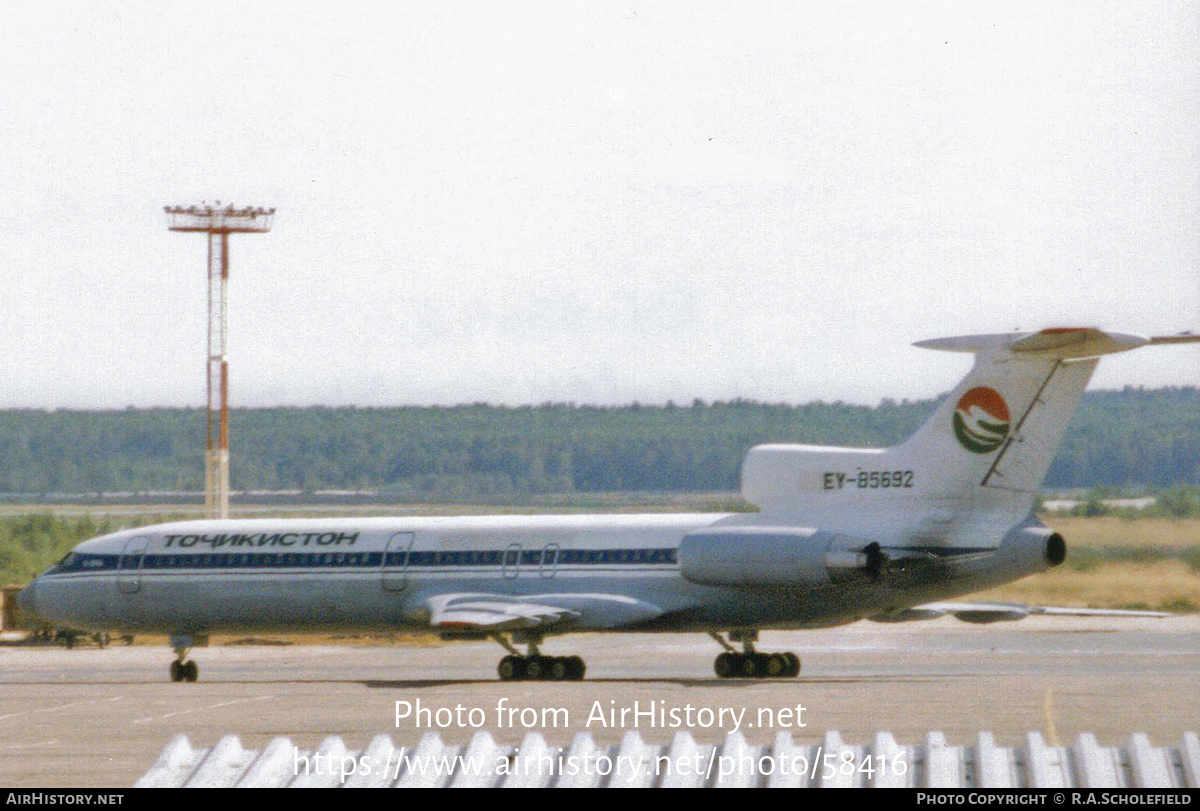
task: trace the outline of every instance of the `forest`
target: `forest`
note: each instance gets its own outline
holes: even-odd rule
[[[232,484],[235,490],[370,490],[399,499],[433,497],[444,499],[547,493],[736,491],[742,455],[754,444],[769,441],[880,447],[903,440],[930,414],[937,401],[884,401],[874,407],[821,402],[793,405],[746,401],[696,402],[689,404],[598,406],[553,403],[515,407],[476,404],[452,406],[375,408],[333,407],[236,409],[231,412]],[[0,493],[33,495],[59,493],[192,491],[203,490],[204,409],[129,409],[121,410],[0,410]],[[1200,484],[1200,389],[1188,387],[1087,392],[1069,428],[1046,481],[1047,488],[1164,487]]]

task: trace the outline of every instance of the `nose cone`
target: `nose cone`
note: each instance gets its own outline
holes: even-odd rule
[[[36,604],[35,595],[38,585],[36,579],[17,594],[17,602],[20,609],[25,616],[36,620],[39,618],[36,612]]]

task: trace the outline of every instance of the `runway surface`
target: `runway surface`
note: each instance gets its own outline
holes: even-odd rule
[[[596,722],[592,711],[640,708],[692,709],[727,710],[724,724],[687,728],[698,741],[717,741],[731,730],[731,716],[743,708],[741,732],[752,742],[763,743],[787,728],[797,740],[818,740],[825,730],[840,730],[847,741],[864,743],[882,729],[903,742],[940,729],[953,744],[970,744],[979,730],[993,730],[1000,744],[1020,744],[1025,731],[1041,730],[1049,742],[1071,743],[1080,731],[1094,731],[1102,744],[1124,743],[1131,732],[1145,731],[1156,745],[1176,746],[1183,731],[1200,729],[1200,616],[1129,620],[1034,617],[1018,623],[972,626],[948,618],[896,627],[864,623],[826,631],[762,634],[759,650],[796,650],[804,662],[799,679],[764,681],[720,681],[711,675],[717,644],[703,635],[583,635],[551,638],[542,648],[547,655],[579,653],[588,662],[588,679],[578,683],[500,683],[494,671],[502,650],[492,642],[449,643],[434,647],[237,646],[197,649],[200,682],[173,685],[166,674],[173,655],[167,647],[56,648],[0,647],[0,786],[126,786],[147,770],[172,736],[182,733],[206,747],[232,732],[253,749],[282,734],[310,748],[329,735],[341,735],[353,749],[386,731],[399,743],[414,744],[425,731],[408,719],[395,722],[395,702],[405,701],[431,709],[478,708],[475,719],[500,740],[518,744],[527,730],[520,717],[560,708],[558,729],[536,725],[553,745],[567,745],[576,732],[587,731],[599,742],[617,742],[632,722],[609,727]],[[637,729],[646,740],[667,741],[676,728],[654,726],[643,716]],[[475,728],[432,726],[447,742],[467,742]],[[763,713],[802,705],[804,726]],[[498,723],[497,703],[519,710],[503,726]]]

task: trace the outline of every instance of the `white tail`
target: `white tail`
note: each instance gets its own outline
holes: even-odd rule
[[[997,487],[1034,494],[1039,489],[1065,429],[1099,361],[1095,358],[1071,360],[1055,357],[1021,355],[1001,346],[978,353],[972,370],[938,407],[930,419],[908,440],[893,450],[916,464],[927,460],[929,464],[923,478],[923,489],[928,494],[955,495],[977,486]]]
[[[862,449],[773,444],[753,447],[743,462],[742,496],[767,512],[802,513],[852,529],[860,520],[885,509],[892,516],[942,511],[946,521],[961,520],[964,513],[995,510],[1010,516],[1029,512],[1064,432],[1101,355],[1155,344],[1197,342],[1200,336],[1188,334],[1154,338],[1083,328],[1063,328],[1037,332],[963,336],[919,342],[918,347],[976,353],[975,366],[915,434],[904,443],[887,449]]]

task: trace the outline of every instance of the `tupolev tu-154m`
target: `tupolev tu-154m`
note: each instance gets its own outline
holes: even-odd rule
[[[1066,555],[1065,540],[1034,517],[1033,503],[1064,430],[1101,356],[1148,346],[1200,342],[1193,333],[1153,338],[1089,328],[1058,328],[1033,332],[961,336],[920,342],[916,346],[974,354],[974,367],[909,440],[884,450],[767,443],[749,450],[742,466],[742,494],[759,512],[728,514],[584,515],[189,521],[126,530],[85,541],[21,592],[21,607],[47,623],[87,630],[169,634],[176,656],[169,669],[173,681],[196,681],[199,668],[187,654],[214,632],[422,631],[449,637],[494,639],[508,651],[498,666],[500,679],[582,679],[586,666],[578,656],[545,656],[538,647],[549,636],[579,631],[706,632],[724,648],[713,665],[718,677],[792,677],[801,669],[796,654],[760,652],[754,644],[761,629],[813,629],[869,619],[888,623],[952,614],[971,623],[1015,620],[1036,613],[1162,616],[1156,613],[941,602],[1061,565]]]

